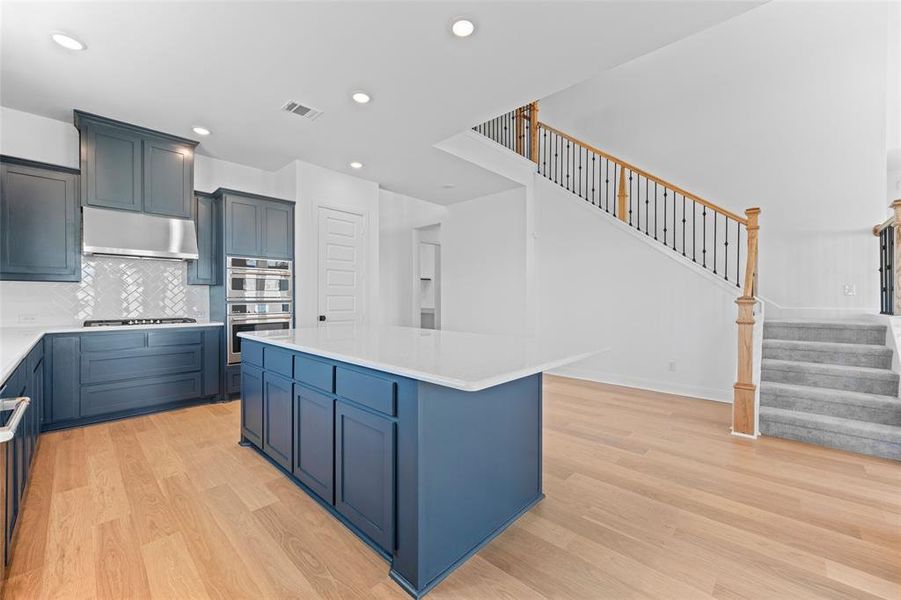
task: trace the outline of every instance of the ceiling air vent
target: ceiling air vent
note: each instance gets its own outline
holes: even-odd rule
[[[282,110],[296,114],[310,120],[314,120],[320,116],[324,111],[303,105],[295,101],[289,101],[281,107]]]

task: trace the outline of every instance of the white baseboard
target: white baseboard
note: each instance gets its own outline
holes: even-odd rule
[[[699,386],[684,385],[643,378],[628,377],[591,370],[572,367],[562,367],[547,372],[550,374],[559,376],[651,391],[731,404],[733,391],[731,387],[727,389],[722,389]]]

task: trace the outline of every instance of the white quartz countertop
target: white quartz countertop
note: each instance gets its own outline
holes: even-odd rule
[[[80,324],[71,324],[18,327],[8,327],[0,326],[0,385],[8,378],[19,364],[42,338],[45,334],[66,333],[93,333],[128,330],[169,329],[221,326],[225,323],[214,321],[200,321],[195,323],[190,323],[122,326],[84,327]]]
[[[554,339],[429,330],[415,328],[342,325],[333,325],[285,330],[238,333],[239,337],[281,347],[465,391],[477,391],[565,365],[605,351],[600,345],[586,346]]]

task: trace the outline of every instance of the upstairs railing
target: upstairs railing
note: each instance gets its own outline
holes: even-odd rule
[[[738,374],[734,388],[733,432],[754,435],[756,426],[755,403],[756,386],[753,382],[753,330],[756,299],[759,208],[750,208],[741,216],[538,120],[538,102],[533,102],[474,127],[475,131],[484,135],[536,163],[538,173],[599,209],[606,212],[741,290],[741,295],[737,300],[739,307]]]
[[[900,275],[896,272],[901,266],[896,258],[895,251],[896,246],[901,247],[897,238],[901,233],[898,228],[901,223],[901,198],[891,203],[894,214],[887,220],[873,228],[873,234],[879,238],[879,242],[880,310],[880,314],[893,315],[896,306],[895,289],[895,280]]]

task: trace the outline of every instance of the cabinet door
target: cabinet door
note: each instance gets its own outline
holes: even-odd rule
[[[94,124],[84,124],[82,132],[82,142],[81,155],[83,204],[91,206],[113,208],[136,211],[141,211],[143,187],[142,176],[142,137],[137,133],[124,128]]]
[[[248,441],[261,448],[263,444],[263,370],[243,363],[241,370],[241,400],[242,434]]]
[[[174,217],[191,218],[193,189],[193,168],[194,160],[193,147],[166,140],[150,138],[143,141],[143,210],[147,213]]]
[[[262,231],[260,201],[233,196],[226,196],[226,251],[227,255],[248,256],[253,257],[260,256],[261,250],[261,237]]]
[[[314,391],[301,385],[294,384],[294,409],[295,413],[294,434],[294,475],[328,503],[334,503],[334,408],[335,402],[333,398]]]
[[[222,392],[221,387],[222,380],[221,375],[222,362],[221,353],[221,330],[217,328],[215,329],[207,329],[203,331],[203,395],[220,397]]]
[[[335,506],[337,510],[381,547],[388,551],[393,550],[394,538],[394,497],[395,422],[337,400],[335,420]]]
[[[3,164],[0,168],[0,279],[13,280],[80,281],[81,269],[80,229],[78,219],[77,174],[14,164]]]
[[[219,203],[217,199],[204,195],[197,195],[194,201],[194,216],[199,254],[198,260],[188,261],[188,271],[187,280],[188,284],[205,285],[218,285],[222,268],[221,253],[221,241],[219,209]]]
[[[45,421],[49,423],[78,418],[80,414],[80,339],[78,335],[56,335],[48,338],[49,342],[47,346],[51,360],[48,364],[52,370],[49,377],[50,387],[50,414],[45,416]]]
[[[293,438],[293,393],[291,380],[271,372],[267,371],[263,373],[264,428],[263,451],[274,460],[288,470],[292,470]]]
[[[262,218],[262,256],[272,258],[293,259],[293,207],[277,202],[264,202],[260,205]]]

